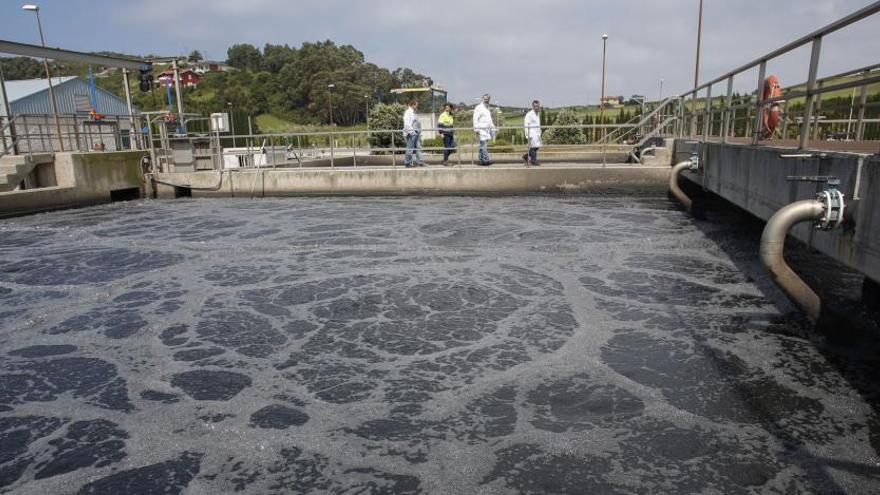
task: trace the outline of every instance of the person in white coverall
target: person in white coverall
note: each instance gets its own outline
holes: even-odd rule
[[[540,111],[541,109],[539,100],[532,101],[532,109],[526,115],[524,121],[524,128],[525,136],[529,144],[529,149],[527,153],[522,156],[526,166],[530,165],[539,166],[540,164],[537,159],[537,150],[543,146],[541,138],[542,131],[540,121]]]
[[[493,121],[489,107],[490,99],[490,95],[486,94],[482,98],[482,103],[475,107],[473,117],[473,127],[475,132],[478,136],[480,143],[478,164],[482,166],[488,166],[492,164],[489,158],[488,147],[489,140],[494,139],[497,131]]]
[[[413,167],[412,159],[414,152],[416,156],[416,166],[420,167],[424,167],[420,142],[420,135],[421,127],[415,112],[417,105],[417,101],[413,99],[409,103],[405,111],[403,118],[403,133],[405,141],[405,154],[404,163],[407,168]]]

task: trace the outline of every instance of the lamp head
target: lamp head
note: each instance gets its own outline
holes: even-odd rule
[[[602,37],[603,40],[607,40],[609,38],[608,34],[603,34]]]
[[[328,84],[328,86],[327,87],[331,89],[335,88],[335,84]]]
[[[23,10],[36,12],[40,10],[38,5],[30,4],[26,4],[21,7]]]

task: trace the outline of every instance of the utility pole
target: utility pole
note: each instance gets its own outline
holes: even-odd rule
[[[178,112],[178,133],[185,133],[186,131],[184,124],[182,92],[180,82],[180,73],[176,57],[172,62],[174,82],[175,86]]]
[[[229,106],[230,123],[232,138],[232,144],[234,149],[236,146],[236,139],[235,135],[236,135],[234,119],[234,108],[232,102],[227,102],[228,108]]]
[[[60,151],[65,152],[64,144],[57,107],[56,99],[54,93],[48,61],[45,56],[43,59],[48,84],[48,88],[55,126],[59,141]],[[39,13],[40,8],[36,5],[29,4],[21,6],[23,10],[35,12],[36,16],[41,44],[44,48],[46,47]]]
[[[140,129],[135,120],[134,112],[132,103],[132,99],[129,81],[128,69],[123,67],[122,71],[124,88],[125,92],[128,114],[129,112],[130,128],[129,135],[130,145],[130,149],[138,149],[139,145],[137,139],[140,135]]]
[[[603,45],[602,68],[601,88],[600,109],[600,120],[601,132],[603,147],[602,145],[603,167],[604,167],[606,163],[605,140],[604,108],[605,90],[605,77],[606,53],[607,39],[609,38],[608,34],[602,34]]]
[[[703,12],[703,0],[699,0],[698,27],[697,32],[696,55],[696,61],[694,83],[694,89],[698,88],[699,80],[700,56],[701,48],[701,32]]]

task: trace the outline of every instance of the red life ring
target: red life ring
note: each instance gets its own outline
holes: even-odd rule
[[[781,119],[779,102],[777,101],[770,104],[768,109],[766,106],[762,109],[762,121],[761,138],[766,139],[772,137]],[[771,75],[765,79],[762,96],[762,100],[779,97],[783,94],[778,79],[775,75]]]

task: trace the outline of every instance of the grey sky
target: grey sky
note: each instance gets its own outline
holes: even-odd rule
[[[147,2],[46,0],[40,4],[49,44],[84,50],[108,49],[136,53],[158,52],[172,54],[198,49],[212,58],[224,58],[227,46],[242,41],[261,47],[266,42],[299,46],[300,42],[328,39],[351,44],[364,52],[368,60],[389,68],[405,66],[429,75],[449,89],[451,100],[468,101],[488,90],[499,103],[525,106],[535,96],[552,105],[595,103],[600,93],[601,33],[609,33],[606,93],[628,95],[639,92],[656,99],[662,77],[665,96],[691,87],[693,79],[698,0],[585,0],[499,1],[445,0],[441,2],[314,0],[151,0]],[[866,0],[705,0],[702,79],[714,77],[866,5]],[[880,14],[824,41],[821,72],[827,74],[880,61]],[[1,38],[33,42],[37,35],[16,1],[0,3]],[[784,84],[805,81],[808,49],[803,49],[769,66],[769,71],[778,74]],[[746,75],[736,82],[739,90],[753,89],[756,75]]]

